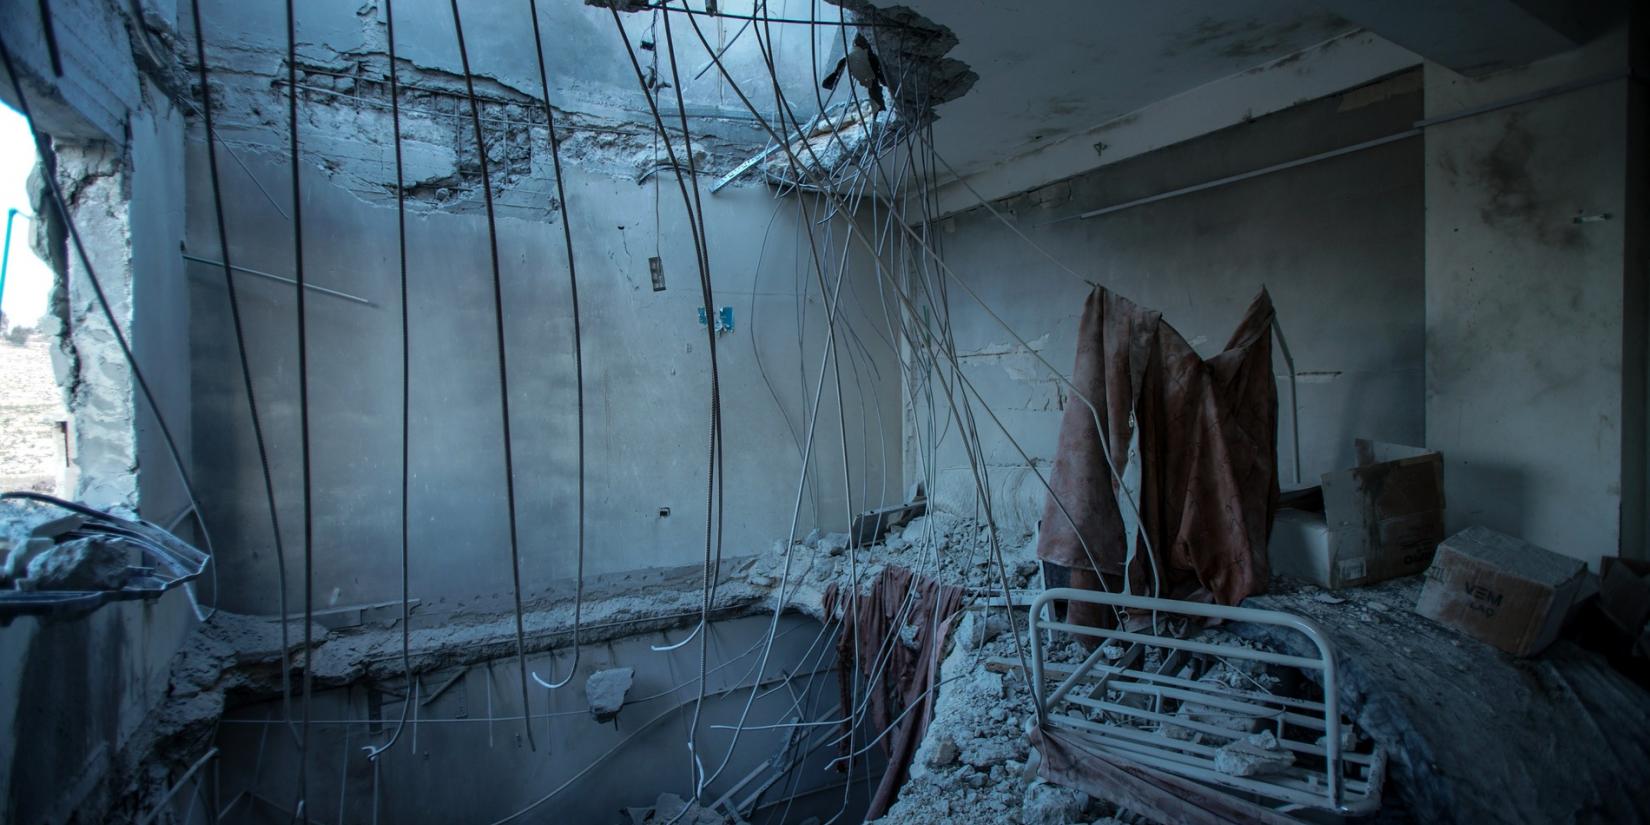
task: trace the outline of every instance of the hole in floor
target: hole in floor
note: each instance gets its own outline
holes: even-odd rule
[[[576,672],[565,687],[552,691],[529,679],[530,720],[536,750],[529,749],[522,716],[519,671],[513,654],[478,663],[424,669],[411,686],[400,676],[316,691],[312,701],[305,797],[310,820],[318,823],[428,822],[495,822],[527,810],[512,822],[632,823],[670,821],[675,809],[648,814],[665,793],[689,798],[695,780],[687,742],[698,693],[700,639],[664,653],[651,648],[684,640],[690,627],[582,645]],[[682,816],[681,823],[740,821],[767,823],[861,819],[885,766],[880,747],[855,757],[851,775],[828,764],[844,751],[840,684],[837,666],[837,622],[826,625],[804,615],[782,615],[767,663],[757,678],[771,616],[713,620],[706,638],[706,689],[696,744],[707,782],[699,802],[717,818]],[[283,723],[279,700],[237,706],[226,713],[218,732],[220,805],[236,821],[286,823],[299,797],[299,750]],[[621,710],[606,722],[595,717],[585,685],[592,674],[628,667],[635,671]],[[573,655],[565,650],[528,656],[528,668],[550,683],[565,678]],[[398,742],[374,765],[363,748],[388,743],[410,695],[416,697]],[[856,749],[878,733],[862,727],[855,735]],[[751,707],[735,746],[733,732],[748,701]],[[399,669],[399,647],[383,654]]]

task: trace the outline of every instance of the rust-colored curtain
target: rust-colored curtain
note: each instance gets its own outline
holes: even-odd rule
[[[887,769],[872,798],[866,820],[882,817],[894,800],[932,717],[933,695],[929,692],[938,678],[941,650],[962,600],[963,588],[916,576],[906,568],[890,565],[881,572],[866,595],[853,599],[834,582],[825,592],[824,607],[828,617],[842,611],[843,627],[838,636],[838,673],[843,711],[854,708],[854,674],[873,679],[864,685],[865,719],[873,736],[899,721],[881,743],[887,758]],[[900,623],[915,629],[909,644],[902,638]],[[901,614],[908,593],[915,602]],[[857,618],[857,634],[850,629]],[[844,740],[845,748],[858,741]]]
[[[1271,327],[1275,313],[1265,290],[1254,299],[1223,351],[1205,361],[1157,312],[1139,306],[1101,287],[1087,297],[1080,325],[1073,384],[1098,410],[1099,431],[1090,408],[1075,396],[1066,403],[1038,545],[1039,558],[1071,568],[1073,587],[1116,589],[1127,574],[1132,593],[1231,604],[1265,589],[1268,577],[1267,544],[1278,496],[1276,385],[1271,366]],[[1135,558],[1128,570],[1123,504],[1101,448],[1102,433],[1118,473],[1123,475],[1133,439],[1138,447],[1140,534],[1155,551],[1155,571],[1142,538],[1136,538]],[[1073,620],[1096,625],[1098,613],[1073,604]]]

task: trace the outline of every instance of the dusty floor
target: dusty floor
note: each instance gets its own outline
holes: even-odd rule
[[[68,419],[61,393],[54,379],[46,337],[35,333],[22,346],[0,338],[0,489],[53,492],[56,484],[59,434],[56,422]]]
[[[1336,640],[1345,712],[1385,749],[1392,766],[1380,821],[1403,821],[1417,815],[1433,821],[1521,821],[1516,812],[1547,814],[1556,806],[1631,814],[1634,805],[1602,796],[1644,760],[1643,742],[1650,742],[1650,695],[1603,664],[1600,658],[1563,642],[1535,660],[1516,660],[1413,614],[1418,577],[1335,594],[1278,579],[1272,592],[1250,604],[1305,615],[1324,625]],[[1007,573],[1011,600],[1025,604],[1042,585],[1034,559],[1035,536],[999,536],[1004,565],[986,564],[988,537],[971,521],[943,515],[918,519],[877,546],[848,553],[840,536],[809,537],[787,551],[782,541],[758,556],[726,559],[714,609],[722,615],[765,614],[777,607],[822,618],[823,590],[855,573],[864,588],[890,563],[967,587],[964,615],[945,648],[932,724],[914,759],[911,775],[883,822],[1109,823],[1146,821],[1138,815],[1038,779],[1025,732],[1032,708],[1021,671],[1002,662],[1019,659],[1025,613],[1019,610],[1013,631],[1000,608],[1002,571]],[[220,613],[173,664],[171,701],[150,727],[140,747],[165,757],[132,762],[151,766],[133,784],[163,787],[167,765],[184,765],[210,743],[213,726],[228,704],[278,696],[281,640],[275,621]],[[392,680],[401,673],[399,628],[390,615],[363,616],[357,627],[314,629],[315,649],[305,657],[298,628],[288,629],[295,673],[309,663],[319,685],[345,685],[364,678]],[[633,586],[587,593],[584,640],[681,626],[698,608],[697,570],[682,570],[655,583],[641,599]],[[439,613],[424,627],[415,614],[411,662],[419,670],[505,657],[513,650],[512,617],[500,614]],[[529,605],[526,618],[528,649],[541,652],[568,644],[572,605],[559,599]],[[1288,643],[1235,624],[1224,631],[1262,647],[1287,650]],[[1542,719],[1565,719],[1566,738],[1549,743]],[[1504,789],[1514,777],[1529,788],[1510,795]],[[1622,756],[1606,765],[1585,754]]]

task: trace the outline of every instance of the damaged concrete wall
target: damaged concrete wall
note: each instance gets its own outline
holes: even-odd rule
[[[117,780],[143,774],[145,766],[134,761],[141,749],[132,747],[153,710],[167,697],[172,656],[195,623],[187,595],[178,589],[155,601],[114,602],[83,618],[66,622],[43,622],[32,617],[20,618],[0,632],[0,699],[0,818],[7,822],[65,822],[73,812],[100,811],[128,790]]]
[[[88,272],[48,197],[37,197],[37,213],[46,217],[37,225],[37,249],[43,239],[52,246],[50,259],[59,274],[50,303],[49,333],[57,339],[51,357],[70,415],[71,449],[77,479],[70,496],[100,508],[137,506],[137,451],[134,426],[135,388],[124,357],[94,294]],[[131,328],[131,288],[125,158],[123,148],[108,141],[57,142],[54,147],[53,172],[70,206],[71,218],[82,234],[88,257],[123,331]]]
[[[512,658],[428,669],[419,676],[417,733],[412,722],[376,768],[360,747],[385,741],[377,732],[396,727],[409,687],[400,677],[315,692],[311,746],[308,751],[309,807],[345,822],[369,822],[376,806],[381,822],[479,822],[504,818],[570,781],[570,787],[522,819],[580,823],[630,822],[623,809],[651,807],[662,792],[681,793],[694,786],[683,737],[697,697],[698,644],[661,654],[648,648],[684,638],[688,629],[638,634],[585,646],[568,688],[550,692],[534,685],[530,697],[537,753],[526,748],[516,666]],[[770,620],[765,615],[713,621],[709,668],[697,746],[707,776],[716,772],[732,739],[729,728],[738,722],[753,683],[763,685],[746,719],[754,728],[744,732],[726,767],[704,790],[704,805],[731,793],[735,802],[754,792],[776,771],[764,762],[819,746],[762,800],[768,812],[784,807],[789,794],[799,794],[785,822],[830,817],[844,804],[840,773],[824,765],[839,753],[830,743],[835,727],[782,728],[784,722],[832,719],[839,695],[834,641],[813,618],[789,614],[781,619],[765,670],[756,672]],[[234,707],[219,725],[215,744],[222,749],[222,793],[225,801],[252,792],[237,814],[255,819],[273,812],[268,803],[287,805],[296,794],[299,753],[280,725],[283,711],[277,700]],[[616,668],[634,670],[624,705],[611,720],[594,718],[584,685],[593,673]],[[547,679],[567,677],[572,651],[531,656],[528,667]],[[856,783],[846,820],[857,822],[868,800],[864,783]],[[734,794],[734,785],[751,776],[757,777]],[[861,755],[855,766],[857,777],[868,759]],[[880,749],[871,758],[880,774]]]
[[[185,231],[184,119],[178,108],[151,83],[144,83],[147,106],[133,114],[130,127],[129,193],[126,220],[129,229],[128,266],[131,275],[131,343],[187,468],[192,465],[189,295],[184,264],[176,254]],[[189,505],[184,487],[152,409],[136,394],[132,395],[137,417],[125,423],[135,431],[139,503],[143,518],[167,525]],[[193,522],[185,521],[178,529],[183,536],[197,536]],[[82,479],[89,473],[83,466]]]
[[[182,289],[182,266],[173,251],[182,238],[181,119],[172,100],[172,70],[159,59],[170,39],[168,4],[144,3],[144,21],[132,19],[127,10],[89,1],[54,4],[52,24],[59,41],[63,76],[53,77],[37,6],[7,10],[7,43],[27,72],[24,79],[37,126],[51,136],[53,153],[47,164],[64,193],[94,269],[165,414],[185,450],[188,438],[187,299]],[[184,505],[181,482],[150,410],[139,395],[113,333],[96,299],[86,270],[40,180],[36,186],[34,211],[41,216],[32,244],[60,275],[49,311],[48,333],[58,337],[52,358],[71,416],[71,455],[76,463],[72,496],[94,506],[139,508],[148,519],[169,520]]]
[[[299,85],[305,111],[306,143],[339,184],[372,201],[392,199],[386,16],[381,3],[340,4],[311,0],[297,3]],[[589,168],[635,177],[668,163],[610,11],[574,3],[540,3],[539,8],[547,75],[566,157]],[[438,0],[411,0],[396,7],[408,190],[416,206],[482,210],[468,105],[450,6]],[[531,18],[525,5],[463,9],[466,45],[488,128],[489,161],[501,180],[500,206],[536,218],[555,206],[545,184],[549,163]],[[230,139],[286,126],[284,6],[247,8],[237,3],[203,3],[219,115],[219,131]],[[672,27],[683,94],[701,167],[721,174],[761,148],[766,136],[729,87],[683,16],[676,15]],[[791,25],[775,31],[776,69],[798,117],[805,120],[816,112],[810,58],[827,70],[842,50],[828,26],[805,34]],[[653,13],[628,13],[618,16],[682,154],[675,93],[663,20]],[[724,50],[722,63],[772,122],[772,86],[755,37],[732,20],[694,17],[707,39]],[[805,2],[769,4],[771,14],[806,13]],[[723,4],[728,13],[751,13],[749,2]]]
[[[1299,373],[1302,475],[1310,484],[1320,473],[1352,465],[1354,437],[1419,444],[1424,436],[1421,178],[1419,141],[1409,141],[1091,219],[1062,221],[1080,213],[1400,131],[1420,116],[1419,77],[1411,72],[1053,184],[996,204],[1000,212],[1061,261],[1132,300],[1160,311],[1204,357],[1217,353],[1262,285],[1269,289]],[[939,222],[947,260],[1041,356],[1067,375],[1073,366],[1078,318],[1089,286],[1050,263],[981,208]],[[1064,386],[958,289],[949,299],[960,359],[967,374],[1045,476],[1051,465],[1061,413],[1070,400]],[[1038,520],[1047,493],[996,425],[981,414],[979,424],[1000,518],[1028,525]],[[971,474],[953,424],[941,444],[936,494],[943,505],[972,515],[975,499]],[[1286,488],[1293,476],[1287,368],[1278,356],[1280,476]],[[916,426],[907,425],[907,474],[917,478]]]
[[[0,34],[19,62],[37,127],[51,136],[53,151],[44,171],[60,182],[94,267],[172,428],[186,439],[189,425],[188,304],[176,249],[182,238],[181,121],[169,99],[167,74],[150,56],[150,36],[164,41],[171,5],[160,0],[134,4],[72,0],[51,3],[64,76],[53,78],[38,14],[44,4],[7,4],[0,14]],[[156,601],[113,603],[80,620],[56,622],[20,618],[0,630],[0,749],[0,820],[14,822],[67,821],[72,812],[102,811],[137,776],[164,782],[164,769],[144,762],[149,715],[166,698],[170,661],[195,623],[188,595],[176,590]],[[98,507],[136,508],[147,518],[166,521],[182,506],[178,476],[100,308],[78,255],[71,254],[64,227],[38,178],[33,209],[41,217],[33,243],[59,275],[50,313],[58,324],[54,361],[69,406],[79,482],[70,495]],[[9,78],[2,79],[5,99],[15,105]],[[128,16],[136,8],[146,14],[143,23]]]
[[[1626,262],[1629,81],[1622,79],[1427,130],[1426,136],[1427,306],[1427,443],[1444,454],[1450,531],[1478,523],[1595,564],[1600,555],[1639,550],[1622,543],[1623,529],[1636,534],[1643,517],[1642,447],[1643,405],[1632,402],[1631,385],[1643,383],[1643,316],[1632,296],[1642,291],[1643,265]],[[1629,38],[1624,27],[1587,47],[1475,82],[1431,63],[1426,67],[1428,115],[1442,114],[1570,82],[1625,73]],[[1623,499],[1629,487],[1641,495]]]
[[[571,312],[560,220],[571,220],[580,279],[587,417],[587,575],[696,563],[703,556],[710,371],[692,245],[672,172],[653,170],[654,140],[640,92],[625,90],[613,61],[627,61],[604,9],[543,3],[569,203],[556,204],[547,136],[539,106],[525,16],[467,9],[466,32],[477,71],[505,79],[479,83],[499,216],[525,595],[530,598],[575,574],[576,440]],[[333,66],[300,79],[306,274],[311,283],[361,296],[372,306],[312,294],[309,311],[316,585],[322,607],[399,598],[400,357],[394,171],[380,9],[307,2],[298,11],[306,61]],[[410,160],[408,232],[412,323],[412,590],[431,609],[496,609],[509,605],[510,583],[488,242],[466,99],[445,5],[396,5],[398,49],[410,54],[402,112]],[[734,308],[736,330],[719,338],[727,464],[724,554],[762,551],[789,527],[808,409],[801,399],[817,377],[825,311],[810,269],[798,201],[738,184],[704,200],[717,305]],[[235,264],[289,277],[294,271],[285,126],[284,21],[221,2],[206,8],[222,137],[240,160],[219,153]],[[224,546],[225,603],[251,613],[276,611],[272,538],[219,266],[191,263],[196,454],[209,517]],[[800,528],[846,529],[849,513],[900,495],[898,376],[892,352],[866,332],[843,370],[849,444],[840,443],[834,388],[828,383],[814,455],[820,467],[804,500]],[[299,581],[301,524],[294,300],[291,286],[241,275],[241,294],[293,585]],[[762,147],[749,122],[720,109],[692,120],[695,149],[708,172],[721,173]],[[190,132],[189,253],[219,259],[201,127]],[[871,266],[851,264],[844,316],[863,330],[880,307]],[[704,64],[703,47],[687,48],[678,21],[677,48],[685,69]],[[688,109],[716,105],[712,69]],[[652,291],[648,260],[662,258],[666,290]],[[838,460],[847,453],[853,490],[845,496]],[[349,90],[318,91],[344,73]],[[636,37],[646,20],[631,14],[624,22]]]

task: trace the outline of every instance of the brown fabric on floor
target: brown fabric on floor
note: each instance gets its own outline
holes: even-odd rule
[[[1029,739],[1042,758],[1038,773],[1046,781],[1080,790],[1158,822],[1171,822],[1186,825],[1235,825],[1239,823],[1260,823],[1264,825],[1299,825],[1300,821],[1243,799],[1237,795],[1115,757],[1088,746],[1078,738],[1059,731],[1032,729]]]
[[[1130,415],[1137,421],[1141,473],[1139,498],[1141,533],[1149,539],[1157,560],[1155,577],[1142,540],[1127,573],[1133,593],[1166,597],[1232,604],[1264,590],[1269,576],[1266,549],[1278,495],[1277,450],[1277,390],[1272,370],[1271,327],[1275,311],[1265,290],[1256,297],[1222,352],[1205,361],[1160,315],[1099,287],[1087,299],[1080,324],[1073,384],[1096,407],[1117,472],[1123,474],[1131,440]],[[1108,587],[1118,589],[1127,559],[1123,515],[1090,408],[1075,397],[1066,403],[1038,544],[1039,558],[1073,568],[1072,586],[1098,590],[1103,576]],[[1094,626],[1101,617],[1091,606],[1073,604],[1073,621]]]
[[[927,579],[918,580],[909,569],[892,565],[883,569],[867,595],[854,601],[833,582],[824,595],[824,609],[827,616],[843,615],[843,626],[838,636],[838,671],[842,705],[845,710],[855,707],[853,687],[855,671],[867,678],[877,675],[866,687],[869,695],[862,697],[869,736],[876,736],[900,719],[896,726],[880,743],[888,759],[887,769],[873,797],[865,819],[875,819],[885,813],[905,780],[913,756],[932,717],[933,697],[928,692],[938,678],[940,653],[962,599],[963,589]],[[900,631],[906,626],[916,629],[909,644]],[[857,749],[866,746],[858,737],[850,743]],[[902,613],[909,592],[914,602]],[[841,752],[848,753],[849,741],[845,740]],[[857,613],[857,632],[853,623]]]

